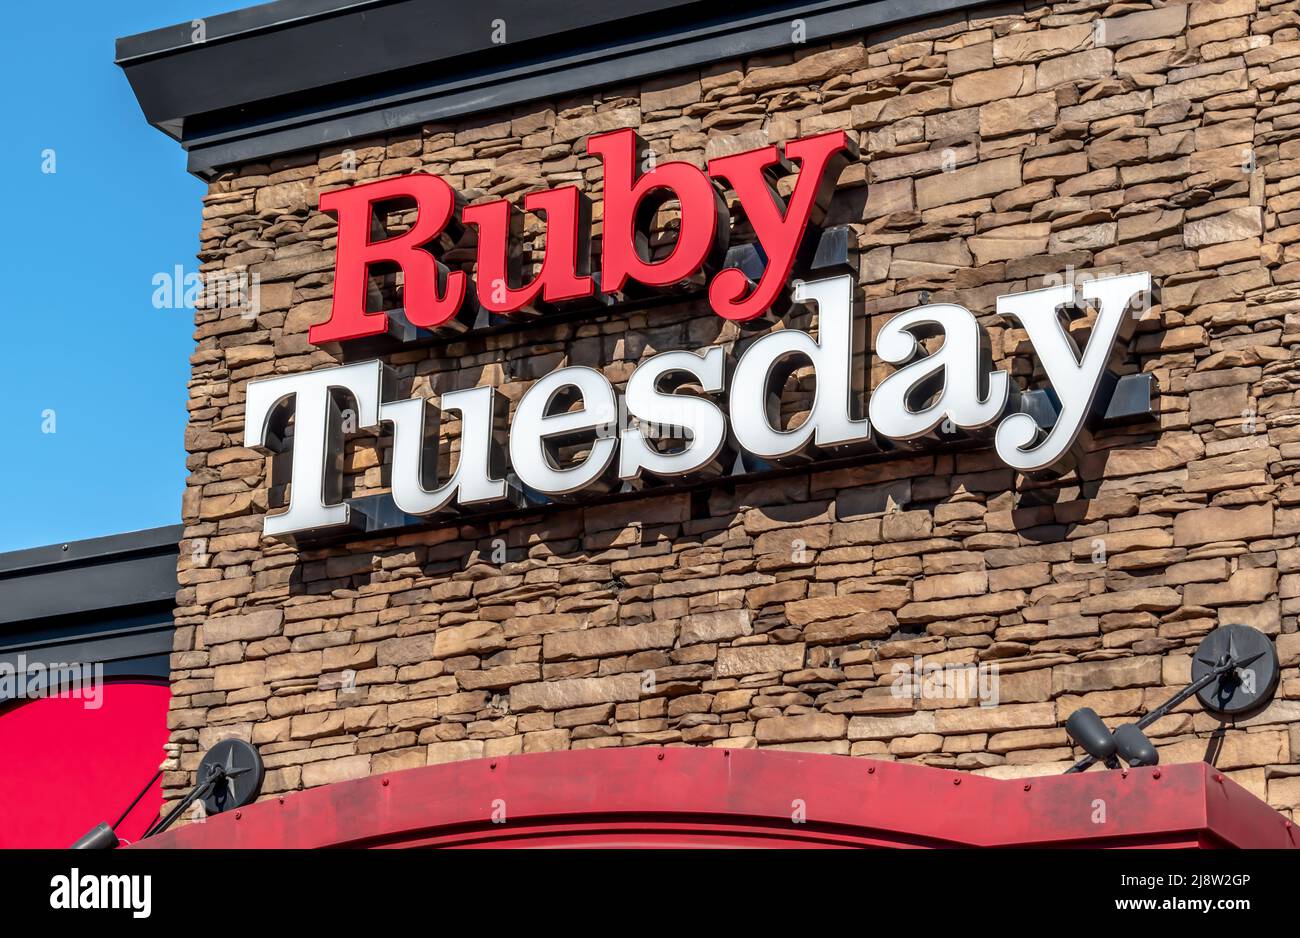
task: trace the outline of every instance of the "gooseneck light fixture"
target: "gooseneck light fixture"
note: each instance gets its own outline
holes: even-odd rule
[[[1280,668],[1275,647],[1269,638],[1254,628],[1243,625],[1225,625],[1207,634],[1193,656],[1191,683],[1134,723],[1123,724],[1111,733],[1092,708],[1080,708],[1066,720],[1067,735],[1088,754],[1064,773],[1082,772],[1099,760],[1109,768],[1119,768],[1121,759],[1131,767],[1158,765],[1158,752],[1142,731],[1195,694],[1205,710],[1223,721],[1263,707],[1271,700],[1279,680]]]
[[[265,775],[264,765],[257,748],[239,739],[227,739],[217,743],[203,757],[197,771],[198,784],[164,817],[151,826],[140,839],[165,831],[196,800],[202,803],[207,815],[213,815],[251,803],[259,794]],[[120,845],[115,830],[162,773],[160,769],[114,825],[98,824],[74,843],[71,849],[114,849]]]

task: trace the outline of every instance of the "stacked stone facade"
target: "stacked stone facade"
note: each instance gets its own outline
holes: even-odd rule
[[[1276,639],[1284,674],[1274,703],[1257,717],[1224,726],[1189,702],[1148,731],[1166,763],[1205,759],[1288,815],[1300,805],[1300,495],[1294,485],[1300,462],[1300,182],[1300,2],[1202,0],[1198,2],[1009,4],[767,55],[232,169],[215,180],[203,202],[202,270],[248,271],[260,279],[260,310],[199,309],[193,367],[170,729],[180,760],[164,779],[172,799],[190,785],[201,752],[226,735],[252,740],[269,766],[264,797],[331,782],[453,760],[547,750],[644,745],[782,748],[920,763],[1002,777],[1061,772],[1075,758],[1062,722],[1077,706],[1091,706],[1113,725],[1137,718],[1185,684],[1198,640],[1219,623],[1248,622]],[[991,336],[995,360],[1023,382],[1034,377],[1027,337],[994,314],[995,297],[1079,276],[1150,270],[1161,299],[1141,320],[1126,367],[1155,376],[1158,421],[1102,432],[1076,472],[1050,481],[1019,478],[987,450],[906,453],[684,494],[658,495],[299,550],[261,537],[271,461],[241,446],[246,382],[339,363],[339,349],[310,346],[306,329],[329,315],[336,223],[316,209],[320,191],[407,172],[436,172],[472,201],[573,182],[598,195],[601,166],[584,149],[589,133],[635,127],[660,158],[692,162],[842,127],[860,140],[861,158],[842,175],[830,222],[852,226],[859,253],[859,310],[874,327],[919,302],[958,302],[976,313]],[[535,378],[567,364],[595,365],[619,386],[639,361],[659,351],[747,341],[697,298],[634,312],[612,311],[388,354],[406,396],[492,383],[514,402]],[[895,665],[988,664],[997,676],[997,706],[966,696],[892,694]],[[390,436],[357,434],[347,445],[351,495],[380,491]],[[787,388],[788,411],[807,406],[813,382],[802,372]]]

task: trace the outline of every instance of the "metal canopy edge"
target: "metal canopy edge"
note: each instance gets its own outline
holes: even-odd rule
[[[787,48],[808,48],[846,34],[927,18],[961,23],[968,9],[989,5],[989,0],[781,0],[758,5],[716,0],[626,0],[615,6],[601,0],[569,0],[565,3],[503,0],[435,12],[422,0],[282,0],[203,20],[203,41],[193,41],[194,24],[181,24],[117,40],[117,57],[149,122],[178,140],[189,153],[188,170],[207,179],[228,167],[537,100],[634,81],[711,62]],[[491,23],[499,18],[506,26],[508,43],[493,43]],[[802,20],[806,43],[793,44],[791,23]]]

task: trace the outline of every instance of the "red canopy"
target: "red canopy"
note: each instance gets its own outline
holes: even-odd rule
[[[148,839],[142,847],[269,848],[464,846],[879,846],[1296,847],[1293,824],[1207,763],[1002,780],[916,765],[780,751],[644,747],[556,752],[464,761],[342,782],[268,800]]]

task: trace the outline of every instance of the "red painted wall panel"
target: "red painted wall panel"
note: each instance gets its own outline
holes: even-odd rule
[[[0,707],[0,848],[65,848],[99,822],[114,823],[156,771],[168,736],[166,723],[169,689],[163,683],[108,682],[98,689],[100,706],[92,709],[85,700],[64,695],[16,702]],[[116,831],[124,841],[135,841],[157,815],[162,802],[160,785],[155,784]]]

